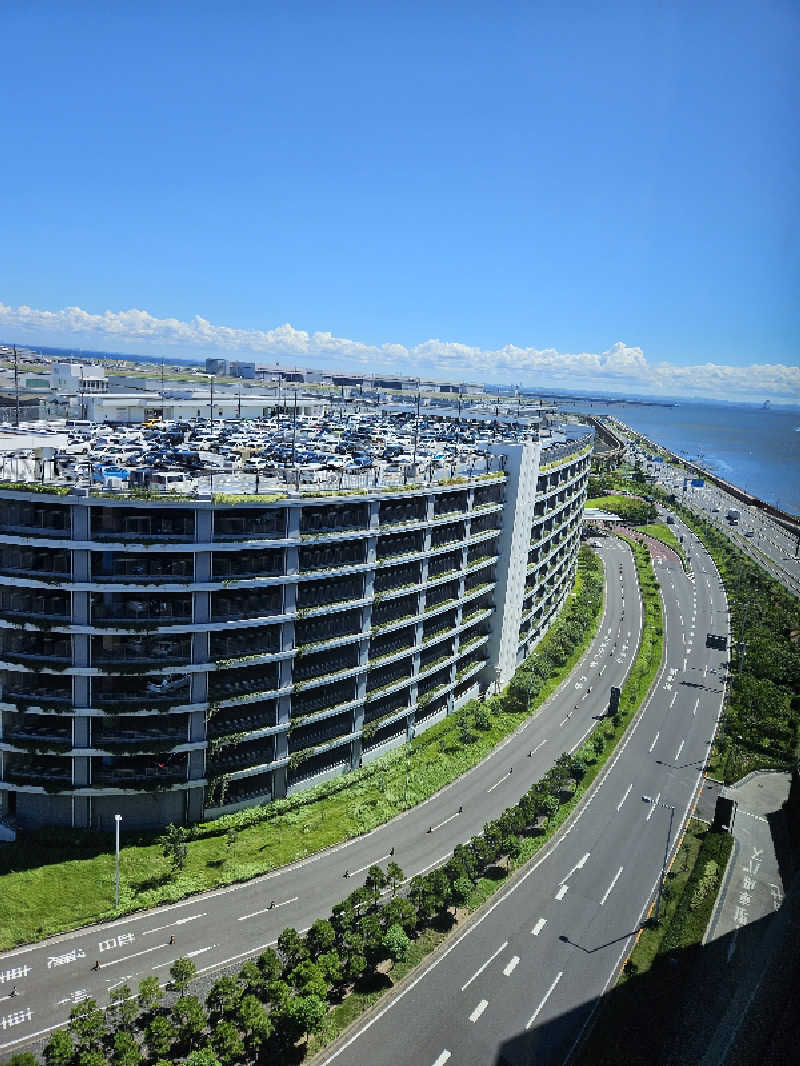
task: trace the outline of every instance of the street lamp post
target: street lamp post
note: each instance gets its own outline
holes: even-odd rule
[[[121,814],[114,814],[115,822],[115,910],[119,909],[119,882],[120,860],[120,825],[122,818]]]
[[[642,796],[644,801],[654,807],[659,806],[670,811],[670,816],[663,860],[658,885],[655,914],[655,922],[658,923],[660,914],[661,902],[670,846],[675,807],[665,803],[661,803],[648,796]]]
[[[213,387],[214,375],[209,373],[210,399],[210,422],[211,428],[213,431],[214,419],[214,415],[213,404],[214,400],[213,391]]]
[[[408,802],[409,775],[410,769],[411,744],[415,735],[415,730],[413,727],[407,732],[406,755],[405,791],[404,796],[404,805],[407,806]]]

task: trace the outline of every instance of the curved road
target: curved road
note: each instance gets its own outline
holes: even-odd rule
[[[691,545],[696,574],[687,578],[673,553],[664,551],[656,565],[665,606],[665,659],[654,690],[631,730],[564,834],[529,865],[463,933],[383,1007],[315,1061],[325,1065],[337,1061],[352,1066],[443,1066],[448,1062],[460,1066],[560,1066],[569,1058],[597,1003],[614,978],[654,895],[668,854],[673,854],[682,828],[697,795],[723,699],[722,666],[728,655],[706,648],[706,632],[728,632],[727,602],[713,563],[698,542]],[[684,538],[692,535],[679,523]]]
[[[598,633],[571,676],[537,713],[474,769],[424,803],[371,833],[249,882],[61,936],[0,955],[0,1055],[5,1056],[64,1023],[74,1003],[91,996],[105,1007],[109,989],[127,982],[133,989],[143,977],[153,973],[164,978],[176,956],[191,956],[201,974],[253,956],[274,942],[284,927],[306,928],[363,881],[369,865],[388,862],[390,850],[408,878],[447,859],[456,845],[469,839],[514,802],[567,750],[577,748],[606,708],[610,685],[621,686],[635,655],[641,628],[641,606],[635,569],[628,547],[610,539],[598,548],[606,570],[606,602]],[[14,984],[18,993],[12,1000],[7,993]]]

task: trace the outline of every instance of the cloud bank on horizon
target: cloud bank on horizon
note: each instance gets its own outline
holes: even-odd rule
[[[145,310],[109,311],[97,315],[73,306],[55,312],[0,304],[0,334],[8,340],[62,347],[92,347],[127,354],[203,357],[236,353],[339,370],[361,367],[368,370],[497,383],[519,382],[528,387],[591,389],[650,395],[701,397],[731,400],[800,400],[800,367],[781,364],[754,364],[743,368],[711,363],[687,366],[666,362],[648,363],[641,348],[617,342],[607,351],[571,353],[508,344],[495,350],[432,339],[410,348],[397,342],[374,345],[335,336],[326,330],[310,333],[287,324],[265,331],[216,325],[196,315],[190,321],[155,317]]]

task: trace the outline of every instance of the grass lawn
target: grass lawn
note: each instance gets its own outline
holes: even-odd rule
[[[477,764],[522,723],[525,716],[504,712],[502,695],[486,702],[491,711],[489,730],[473,729],[473,743],[462,743],[455,714],[429,729],[412,743],[407,802],[405,797],[406,749],[395,750],[363,768],[283,800],[193,827],[185,869],[174,875],[153,836],[121,834],[120,911],[113,911],[114,877],[113,835],[56,830],[42,836],[29,834],[17,845],[0,850],[0,951],[121,914],[179,900],[191,894],[250,879],[373,829],[408,807],[420,803]],[[599,609],[582,641],[562,667],[545,684],[532,705],[533,714],[570,673],[595,633],[600,615]],[[562,610],[581,592],[583,579],[580,565],[575,585]],[[228,843],[227,830],[235,829],[235,843]]]
[[[624,507],[630,504],[631,497],[619,495],[606,495],[606,496],[587,499],[585,507],[596,508],[615,512],[615,507]]]
[[[652,523],[642,527],[641,532],[658,540],[674,551],[680,557],[685,569],[687,565],[687,561],[685,552],[675,533],[664,523]]]

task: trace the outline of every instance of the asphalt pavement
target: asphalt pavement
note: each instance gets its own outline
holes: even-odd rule
[[[284,927],[304,929],[362,882],[370,865],[395,859],[409,878],[447,860],[456,844],[464,842],[518,799],[563,753],[579,746],[606,710],[610,686],[621,686],[635,657],[641,630],[641,607],[636,572],[628,547],[610,537],[597,547],[606,569],[606,602],[597,635],[570,676],[537,713],[471,771],[422,804],[372,832],[254,880],[31,945],[0,955],[0,1054],[7,1055],[43,1037],[65,1022],[73,1005],[90,996],[105,1007],[110,989],[126,982],[134,989],[143,977],[153,974],[165,980],[172,962],[179,956],[190,956],[201,974],[209,974],[254,956],[275,942]],[[688,621],[690,590],[685,580],[681,586]],[[18,991],[12,999],[7,993],[13,985]]]
[[[677,524],[693,556],[693,574],[685,575],[677,560],[664,557],[655,565],[665,605],[665,658],[650,696],[610,763],[560,836],[527,866],[417,976],[316,1060],[321,1066],[337,1061],[352,1066],[442,1066],[449,1062],[463,1066],[560,1066],[569,1058],[602,995],[613,981],[651,902],[697,797],[723,700],[727,653],[705,647],[707,632],[728,632],[727,600],[712,561],[684,526]]]

